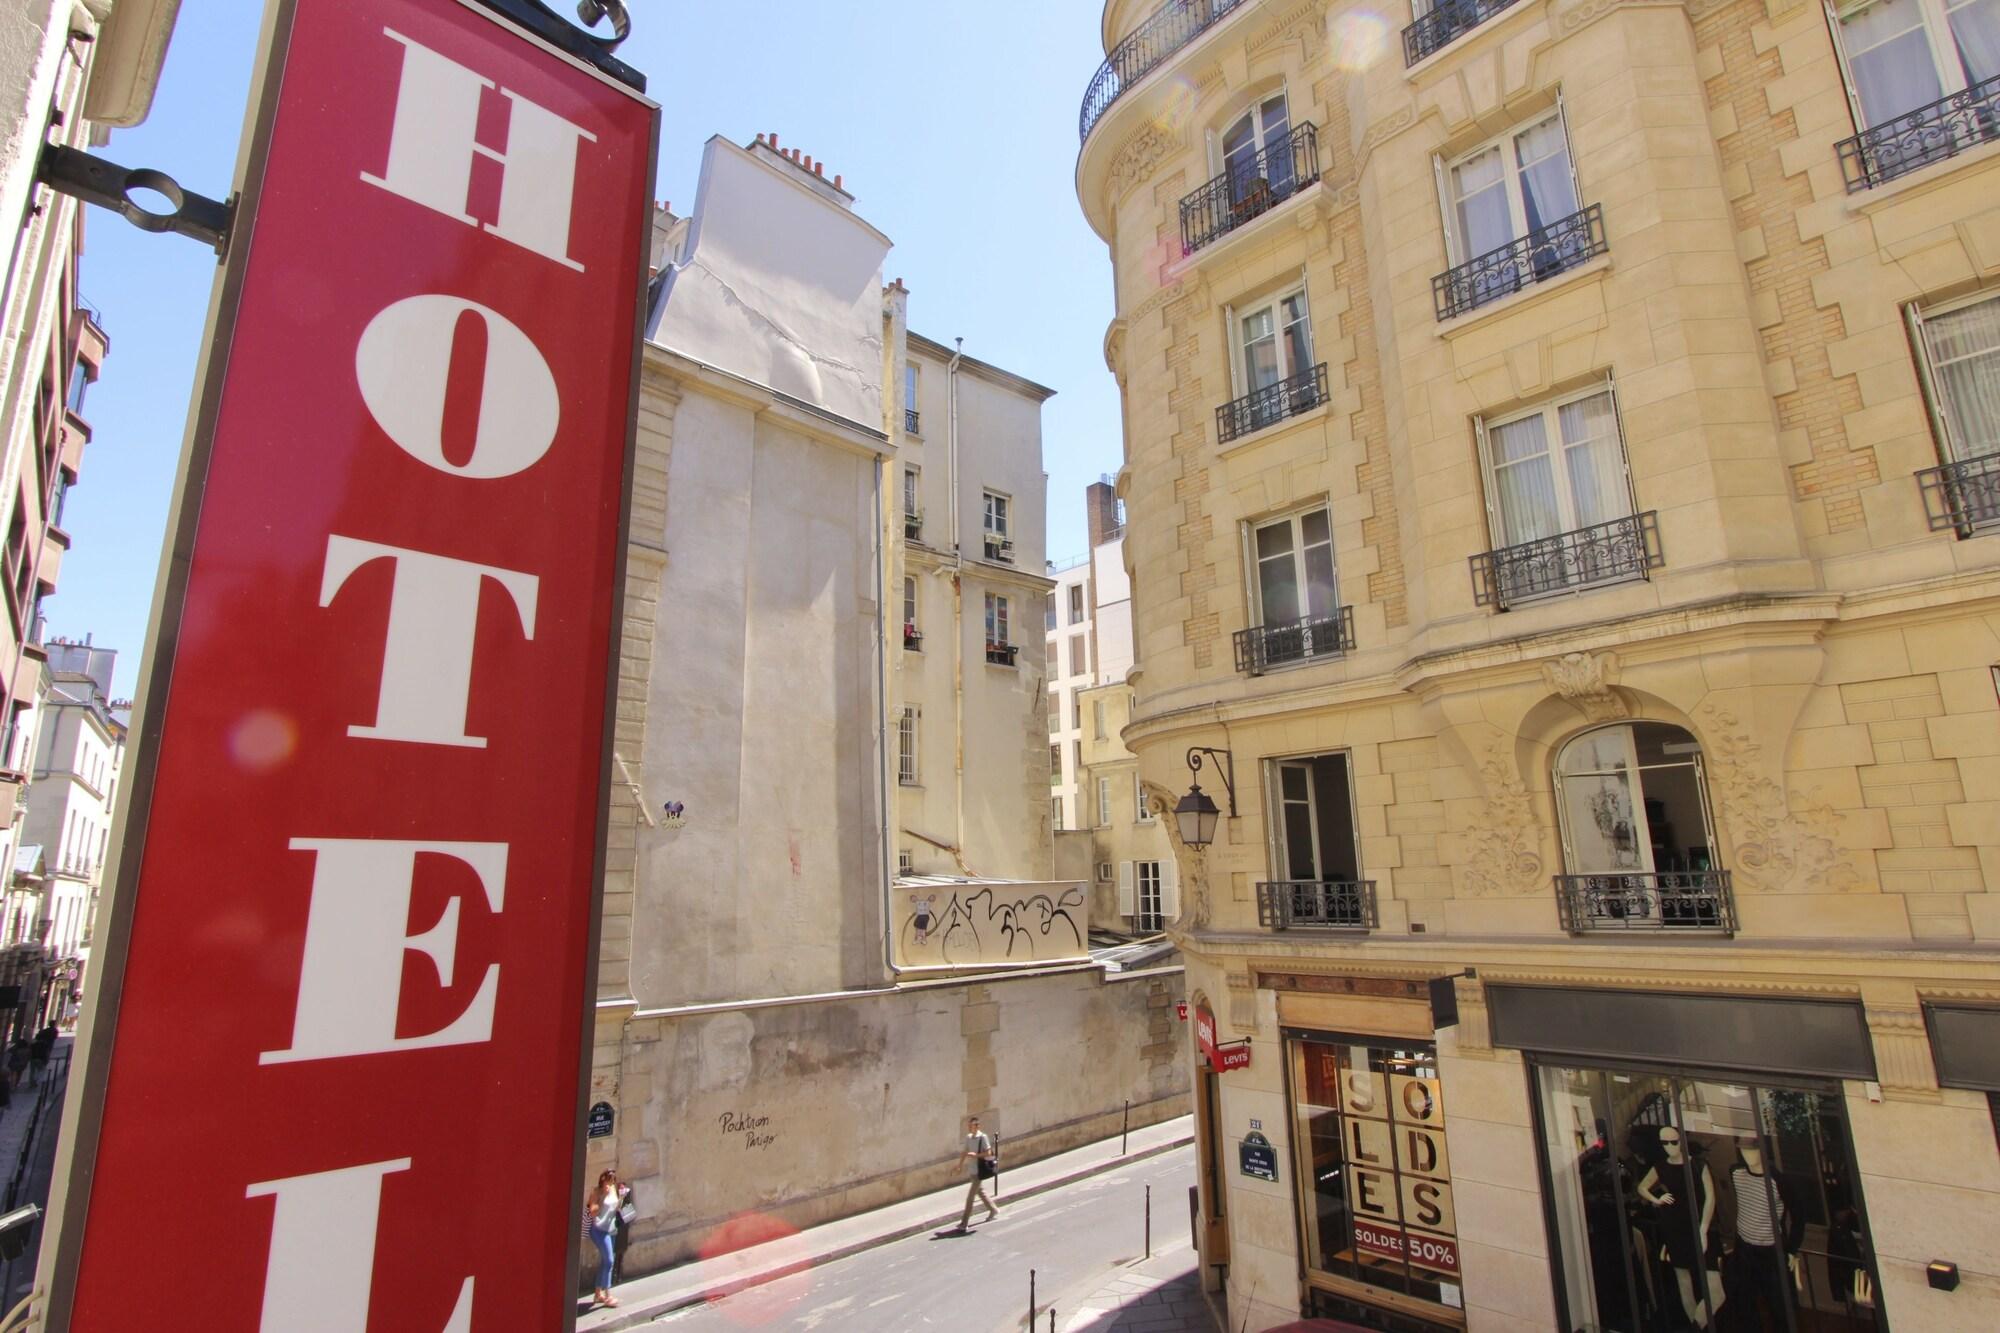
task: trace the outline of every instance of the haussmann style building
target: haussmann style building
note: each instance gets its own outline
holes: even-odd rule
[[[1116,302],[1103,345],[1124,397],[1126,541],[1138,662],[1127,742],[1175,828],[1196,1075],[1202,1261],[1237,1327],[1258,1331],[1313,1313],[1388,1330],[1985,1330],[2000,1326],[2000,6],[1944,0],[1419,0],[1382,6],[1285,0],[1114,0],[1103,11],[1104,64],[1084,93],[1076,184],[1087,221],[1112,247]]]

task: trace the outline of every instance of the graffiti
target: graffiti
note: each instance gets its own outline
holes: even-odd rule
[[[776,1131],[764,1132],[770,1124],[770,1116],[729,1112],[723,1112],[718,1118],[719,1131],[724,1135],[741,1135],[746,1149],[756,1150],[768,1147],[776,1140]]]
[[[898,929],[899,951],[904,962],[964,966],[1003,961],[1043,960],[1078,957],[1085,953],[1086,902],[1082,885],[1054,886],[1024,886],[1018,895],[990,886],[908,895],[908,906]]]

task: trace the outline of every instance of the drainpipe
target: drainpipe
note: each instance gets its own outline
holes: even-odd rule
[[[962,587],[961,498],[959,486],[958,374],[962,356],[963,337],[955,338],[956,349],[948,366],[948,446],[954,606],[954,769],[955,803],[954,842],[961,849],[965,844],[964,803],[965,750],[964,745],[964,663],[963,640],[964,596]]]
[[[874,472],[876,527],[873,557],[876,598],[875,678],[878,700],[878,752],[882,761],[876,764],[879,785],[881,866],[883,877],[883,943],[885,968],[892,979],[900,970],[893,961],[893,906],[895,819],[888,768],[892,752],[888,698],[888,654],[886,590],[887,527],[881,519],[885,514],[884,477],[890,465],[888,458],[879,458]],[[887,522],[901,522],[900,515],[889,514]]]

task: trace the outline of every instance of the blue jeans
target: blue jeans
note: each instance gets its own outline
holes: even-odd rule
[[[600,1227],[593,1223],[590,1234],[599,1252],[600,1258],[596,1286],[598,1290],[609,1290],[613,1282],[613,1272],[615,1257],[614,1236],[611,1230]]]

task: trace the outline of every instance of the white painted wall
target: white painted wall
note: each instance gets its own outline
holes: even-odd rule
[[[1095,618],[1099,659],[1096,665],[1095,684],[1113,684],[1122,682],[1135,666],[1130,583],[1123,556],[1124,539],[1121,535],[1098,546],[1092,553],[1092,570],[1096,602]]]

